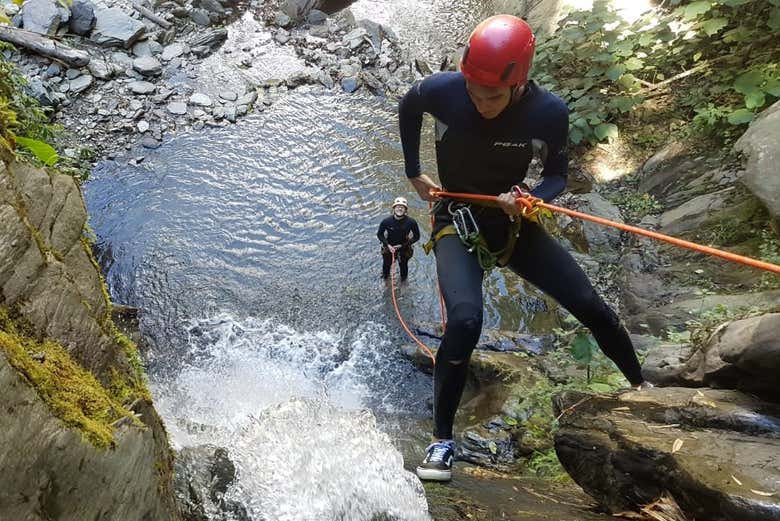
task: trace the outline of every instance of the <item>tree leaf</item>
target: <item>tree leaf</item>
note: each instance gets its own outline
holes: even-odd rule
[[[673,454],[677,452],[682,448],[683,444],[683,440],[678,438],[673,443],[672,449],[671,452]]]
[[[751,122],[754,118],[754,113],[747,109],[739,109],[732,112],[727,116],[727,120],[730,124],[734,125],[738,125],[747,123]]]
[[[570,127],[569,138],[573,144],[577,145],[581,143],[584,136],[582,130],[576,127]]]
[[[575,361],[580,364],[590,364],[595,350],[594,346],[595,342],[590,334],[583,332],[579,332],[572,342],[570,352]]]
[[[613,81],[617,81],[620,77],[626,70],[626,66],[621,64],[617,64],[619,65],[614,65],[608,69],[605,74],[609,79]]]
[[[744,94],[748,94],[753,91],[758,89],[760,84],[764,81],[764,76],[759,70],[751,70],[737,77],[733,84],[733,88],[738,92]]]
[[[755,90],[745,95],[745,104],[748,109],[761,108],[765,103],[765,95],[763,91],[759,90]]]
[[[593,382],[587,387],[593,391],[599,393],[608,393],[612,391],[612,387],[607,384],[597,382]]]
[[[767,81],[765,85],[762,88],[765,92],[775,97],[780,98],[780,79],[774,79],[774,78]]]
[[[603,123],[594,128],[594,133],[599,140],[601,141],[608,137],[615,138],[618,136],[618,128],[615,124],[609,123]]]
[[[490,451],[493,455],[497,454],[498,448],[495,442],[494,441],[490,441],[488,446]]]
[[[506,416],[503,419],[506,424],[512,426],[516,426],[518,423],[516,419],[512,417]]]
[[[627,70],[633,71],[642,69],[644,66],[644,62],[638,58],[632,57],[623,62]]]
[[[701,24],[701,27],[708,36],[712,36],[728,25],[728,19],[724,17],[720,17],[707,20]]]
[[[694,1],[682,8],[683,10],[685,20],[692,20],[705,13],[709,11],[712,7],[712,2],[708,0],[701,0],[697,1]]]
[[[18,144],[29,150],[37,159],[47,166],[51,166],[55,164],[59,158],[55,149],[47,143],[37,140],[18,136],[14,138]]]

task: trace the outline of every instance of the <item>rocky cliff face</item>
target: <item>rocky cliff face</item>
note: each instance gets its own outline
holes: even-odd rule
[[[3,397],[0,421],[0,519],[117,520],[179,520],[171,491],[172,457],[164,427],[152,405],[134,346],[113,326],[109,299],[83,233],[87,215],[79,188],[71,177],[36,169],[5,154],[0,161],[0,393]]]

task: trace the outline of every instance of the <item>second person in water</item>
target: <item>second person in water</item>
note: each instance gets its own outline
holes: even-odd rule
[[[382,244],[381,251],[383,259],[382,274],[383,280],[388,278],[392,267],[393,255],[398,262],[400,270],[401,281],[405,281],[408,276],[408,262],[413,254],[413,244],[420,239],[420,232],[417,222],[407,215],[408,211],[408,204],[406,198],[397,196],[392,205],[392,215],[384,219],[380,224],[377,234],[378,238]]]

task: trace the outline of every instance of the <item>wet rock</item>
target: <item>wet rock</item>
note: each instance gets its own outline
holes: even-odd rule
[[[237,118],[237,107],[234,105],[229,105],[224,107],[224,116],[230,123],[235,123]]]
[[[61,74],[61,68],[59,64],[57,63],[51,63],[47,68],[47,69],[44,75],[45,78],[53,78],[51,77],[57,76]]]
[[[155,58],[151,56],[143,56],[145,57],[140,57],[133,60],[133,69],[146,76],[159,75],[162,69],[161,63]]]
[[[133,58],[125,52],[117,51],[111,54],[111,61],[116,64],[120,67],[124,69],[132,68],[133,64]]]
[[[285,28],[290,26],[292,23],[292,18],[284,13],[280,12],[276,14],[274,21],[275,25]]]
[[[128,84],[128,88],[135,94],[145,95],[153,93],[156,89],[156,86],[152,83],[144,81],[135,81]]]
[[[96,11],[95,16],[95,25],[91,35],[91,40],[99,45],[107,47],[120,47],[129,48],[146,32],[146,26],[141,22],[132,18],[119,8],[109,8]]]
[[[8,17],[14,17],[19,14],[21,9],[20,6],[12,2],[3,2],[0,6],[5,13]]]
[[[93,56],[90,61],[87,67],[91,74],[96,78],[102,80],[106,80],[110,78],[113,73],[113,69],[102,59],[98,57]]]
[[[169,113],[176,115],[183,115],[187,113],[187,104],[183,102],[172,102],[167,104],[167,109]]]
[[[253,105],[256,101],[258,97],[256,90],[252,90],[241,96],[237,101],[237,105]]]
[[[642,366],[642,373],[646,380],[661,386],[673,386],[698,387],[702,384],[694,381],[687,381],[681,376],[685,371],[686,365],[695,351],[693,346],[685,344],[663,344],[649,350],[646,358]]]
[[[343,90],[348,93],[352,93],[359,89],[361,85],[361,80],[357,77],[347,77],[342,79],[340,83]]]
[[[226,28],[219,28],[203,33],[197,33],[189,39],[189,45],[191,48],[193,53],[200,57],[205,56],[227,39],[228,34]]]
[[[367,40],[367,32],[363,27],[359,27],[354,29],[342,37],[342,43],[350,49],[353,50],[357,49],[364,44]]]
[[[82,36],[87,35],[92,29],[95,23],[95,5],[89,0],[74,0],[70,7],[71,13],[69,24],[70,31],[75,34]]]
[[[77,94],[82,92],[88,88],[93,82],[93,77],[87,74],[78,77],[70,82],[70,90],[73,94]]]
[[[746,171],[743,177],[744,182],[757,198],[763,202],[777,223],[780,230],[780,178],[777,174],[777,169],[780,162],[780,102],[775,102],[772,106],[763,111],[750,125],[748,129],[740,138],[735,145],[735,149],[743,153],[747,159]]]
[[[560,414],[560,428],[555,437],[555,448],[561,463],[578,484],[611,512],[625,511],[656,500],[664,491],[668,491],[691,518],[724,521],[728,520],[753,521],[775,519],[780,506],[777,486],[780,474],[780,408],[735,391],[675,388],[656,388],[640,392],[627,392],[616,396],[592,395],[569,391],[554,396],[556,415]]]
[[[185,48],[184,44],[176,42],[166,46],[165,47],[162,52],[162,56],[161,57],[163,61],[169,61],[180,56],[184,54]]]
[[[517,452],[516,444],[509,431],[504,428],[503,422],[499,421],[492,424],[488,424],[472,427],[464,431],[461,441],[457,446],[458,450],[458,459],[486,467],[501,467],[515,463]]]
[[[307,22],[312,25],[323,24],[327,19],[327,14],[317,9],[312,9],[305,18]]]
[[[151,149],[156,149],[160,147],[161,143],[161,142],[153,137],[145,137],[141,142],[141,143],[144,148]]]
[[[219,93],[219,97],[222,99],[233,102],[237,100],[238,98],[237,94],[235,92],[231,91],[223,91]]]
[[[294,19],[302,19],[306,17],[312,9],[316,7],[319,0],[284,0],[279,7],[281,11],[288,16]]]
[[[148,131],[150,127],[149,123],[144,120],[142,120],[137,123],[137,128],[140,133],[144,133]]]
[[[183,448],[178,454],[175,463],[175,471],[174,490],[185,521],[206,521],[210,519],[232,519],[236,521],[248,521],[249,517],[244,506],[234,501],[225,499],[225,494],[236,478],[236,469],[225,449],[210,445]]]
[[[200,8],[195,8],[190,11],[189,15],[191,20],[195,23],[201,26],[206,27],[210,26],[212,22],[208,11],[204,9]]]
[[[21,12],[24,29],[38,33],[51,36],[55,34],[63,18],[60,6],[56,0],[27,0],[23,5]]]
[[[148,57],[152,56],[152,51],[149,44],[149,40],[143,40],[134,44],[132,48],[132,52],[135,57]]]
[[[81,75],[81,71],[78,69],[73,68],[69,68],[66,72],[66,75],[65,75],[68,80],[72,80],[76,78]]]
[[[212,105],[212,101],[210,97],[203,93],[194,93],[190,98],[190,103],[194,105],[208,107]]]
[[[44,86],[42,81],[38,78],[33,78],[29,80],[26,90],[30,96],[37,100],[42,106],[52,107],[56,105],[55,99],[50,91]]]

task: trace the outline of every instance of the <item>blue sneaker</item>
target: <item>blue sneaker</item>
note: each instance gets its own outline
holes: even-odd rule
[[[454,458],[454,451],[455,445],[453,440],[446,440],[433,443],[426,448],[427,454],[422,462],[416,469],[416,474],[421,480],[434,481],[450,481],[452,476],[452,465]]]

